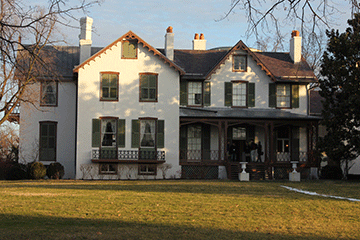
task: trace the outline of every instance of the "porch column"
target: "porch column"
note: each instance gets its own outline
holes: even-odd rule
[[[270,123],[270,130],[269,143],[270,147],[269,154],[269,168],[268,166],[269,172],[269,179],[271,179],[273,178],[272,174],[272,170],[273,164],[274,164],[276,160],[275,161],[274,146],[274,123],[272,120]]]

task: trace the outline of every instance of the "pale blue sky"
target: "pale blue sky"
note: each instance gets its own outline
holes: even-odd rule
[[[100,6],[94,6],[89,9],[87,15],[93,19],[93,46],[105,47],[124,34],[128,31],[131,30],[155,48],[164,48],[164,35],[168,26],[173,26],[175,37],[175,48],[180,49],[190,49],[195,33],[204,33],[208,49],[223,46],[232,46],[240,40],[243,40],[248,47],[257,47],[254,38],[246,39],[247,20],[244,12],[237,8],[227,19],[220,21],[216,21],[225,15],[230,7],[231,0],[151,0],[145,1],[123,0],[104,0]],[[343,31],[346,25],[346,21],[350,16],[350,11],[348,1],[338,0],[333,2],[339,2],[337,6],[342,11],[338,13],[338,20],[339,26],[333,26]],[[62,31],[70,45],[78,45],[78,41],[79,29],[63,29]],[[281,24],[288,29],[284,45],[286,51],[287,51],[291,30],[300,29],[299,22],[295,23],[282,22]],[[34,4],[40,4],[46,0],[29,0]],[[83,13],[77,13],[76,17],[80,17],[84,15]],[[73,21],[72,25],[79,26],[79,24]],[[265,34],[272,34],[266,31]]]

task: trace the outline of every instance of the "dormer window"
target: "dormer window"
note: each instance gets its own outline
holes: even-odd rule
[[[137,59],[137,47],[138,49],[137,41],[133,40],[126,40],[122,42],[122,59]]]
[[[243,72],[247,71],[247,56],[245,55],[233,55],[233,71],[236,72]]]

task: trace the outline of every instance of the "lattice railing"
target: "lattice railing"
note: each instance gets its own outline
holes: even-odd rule
[[[92,159],[96,160],[103,159],[108,159],[129,160],[139,160],[139,151],[137,150],[108,150],[103,149],[101,150],[97,149],[93,149],[91,155]],[[140,160],[153,160],[164,161],[165,159],[165,151],[140,151]]]
[[[280,162],[286,162],[295,161],[306,162],[308,159],[308,152],[305,152],[303,151],[298,153],[300,154],[296,156],[291,155],[291,153],[287,152],[277,152],[277,161]]]
[[[219,151],[217,150],[180,150],[180,156],[181,160],[184,160],[188,162],[194,162],[213,161],[218,161],[219,159]]]

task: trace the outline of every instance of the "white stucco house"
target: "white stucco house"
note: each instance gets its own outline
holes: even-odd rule
[[[91,32],[92,18],[81,18],[80,47],[48,47],[45,51],[52,52],[57,77],[40,75],[29,91],[37,100],[34,105],[22,103],[20,107],[20,156],[23,161],[40,161],[47,165],[53,162],[60,162],[65,168],[65,178],[86,179],[149,179],[172,178],[236,178],[239,171],[239,161],[249,161],[247,169],[251,179],[284,178],[292,170],[290,161],[298,161],[298,170],[306,177],[315,173],[319,163],[313,155],[319,118],[309,114],[309,84],[317,80],[313,72],[301,56],[301,38],[296,30],[292,34],[289,53],[263,52],[248,48],[241,40],[231,48],[206,49],[205,36],[196,34],[193,40],[193,50],[179,50],[174,48],[174,34],[170,26],[166,31],[164,49],[156,49],[130,30],[105,48],[92,48]],[[249,142],[255,143],[262,148],[250,153]]]

